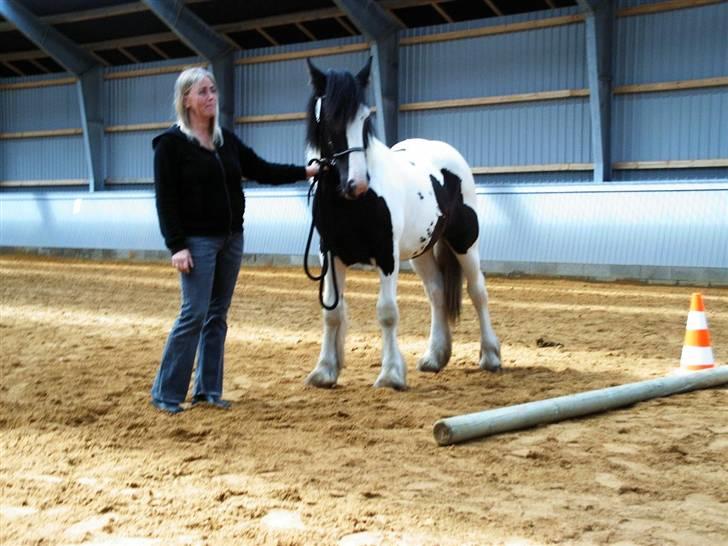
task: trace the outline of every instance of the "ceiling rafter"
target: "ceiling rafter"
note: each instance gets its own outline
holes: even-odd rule
[[[307,28],[305,26],[303,23],[296,23],[295,26],[312,41],[316,41],[317,39],[315,35]]]
[[[358,33],[347,21],[345,17],[343,15],[335,18],[339,25],[343,28],[351,35],[357,35]]]
[[[495,3],[494,0],[483,0],[483,1],[498,17],[503,16],[503,12],[500,9]]]
[[[43,22],[53,25],[86,21],[90,20],[106,18],[150,11],[148,7],[142,2],[138,1],[119,5],[100,8],[94,8],[72,12],[68,12],[38,17]],[[14,28],[10,23],[4,22],[0,22],[0,32],[6,31]],[[206,0],[186,0],[185,3],[189,5],[208,1]]]
[[[258,33],[266,39],[271,45],[275,46],[279,45],[278,41],[274,38],[261,27],[255,29]]]
[[[359,31],[354,28],[338,6],[332,7],[257,18],[255,19],[209,25],[229,44],[239,50],[240,45],[228,34],[249,31],[256,32],[272,45],[280,44],[267,28],[290,25],[294,26],[310,40],[322,39],[305,24],[314,21],[332,19],[351,36],[359,35]],[[136,1],[125,4],[103,8],[97,8],[38,17],[43,21],[53,25],[94,20],[138,13],[151,13],[145,2]],[[163,59],[171,56],[155,45],[164,42],[179,42],[178,36],[172,32],[161,32],[137,36],[94,42],[78,43],[81,48],[88,50],[97,59],[101,58],[94,51],[132,47],[142,45],[151,47],[154,52]],[[442,0],[380,0],[376,3],[405,27],[405,21],[397,15],[398,10],[420,7],[428,7],[437,13],[445,21],[453,23],[453,19],[445,9],[447,2]],[[34,49],[0,54],[0,61],[9,62],[22,60],[31,62],[48,57],[47,53]],[[504,15],[497,4],[498,0],[479,0],[498,16]],[[0,31],[15,30],[14,24],[3,20],[0,24]],[[206,3],[210,0],[184,0],[185,5]],[[556,5],[553,0],[543,0],[552,10]],[[107,65],[113,64],[103,58],[103,64]]]
[[[42,21],[53,25],[86,21],[151,11],[142,1],[101,8],[96,8],[74,12],[69,12],[38,17]],[[210,25],[220,32],[229,32],[225,27],[235,25],[244,25],[232,27],[232,31],[247,30],[254,30],[256,26],[272,26],[281,24],[291,23],[336,17],[344,15],[337,7],[300,12],[284,15],[261,18],[248,21],[218,25]],[[381,4],[385,9],[390,10],[433,4],[433,0],[382,0]],[[13,30],[15,28],[10,22],[0,22],[0,32]],[[203,3],[210,0],[185,0],[186,5]],[[245,28],[246,23],[254,23],[252,27]]]
[[[168,59],[170,58],[168,54],[167,54],[160,48],[156,45],[152,43],[148,43],[148,47],[158,55],[164,59]]]
[[[44,66],[35,60],[29,60],[29,62],[38,68],[41,72],[45,74],[50,73],[50,71]]]
[[[140,64],[140,60],[126,48],[122,47],[118,48],[119,53],[120,52],[129,59],[130,59],[132,63],[136,64]]]
[[[12,62],[6,61],[2,61],[2,65],[6,67],[9,70],[19,76],[24,76],[25,74],[20,70],[13,65]]]
[[[435,11],[446,21],[449,23],[453,23],[453,20],[447,12],[436,2],[431,2],[430,4]]]

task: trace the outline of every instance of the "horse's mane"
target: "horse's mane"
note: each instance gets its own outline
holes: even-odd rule
[[[344,71],[328,70],[326,74],[326,87],[321,106],[321,120],[329,130],[343,130],[354,118],[361,104],[365,102],[365,90],[350,72]],[[321,150],[320,134],[315,115],[315,103],[319,96],[314,93],[309,100],[307,111],[307,142],[312,148]],[[373,125],[368,119],[366,123],[365,139],[369,134],[373,134]]]

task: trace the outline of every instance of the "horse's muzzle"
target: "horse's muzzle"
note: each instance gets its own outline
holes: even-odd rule
[[[368,184],[365,182],[357,182],[353,180],[348,180],[345,191],[344,190],[343,195],[346,199],[350,199],[352,200],[357,199],[363,195],[368,191]]]

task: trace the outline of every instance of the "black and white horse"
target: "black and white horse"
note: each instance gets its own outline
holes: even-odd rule
[[[405,140],[390,148],[374,137],[370,110],[365,103],[365,90],[368,84],[372,58],[356,76],[348,72],[328,70],[325,74],[308,61],[313,89],[307,112],[308,159],[321,159],[323,169],[316,185],[313,207],[314,223],[320,236],[321,254],[326,264],[322,297],[324,330],[319,360],[306,382],[317,387],[334,387],[344,363],[344,346],[347,322],[344,292],[346,267],[357,263],[377,265],[380,276],[380,289],[376,309],[383,336],[382,367],[374,387],[406,388],[406,366],[398,345],[397,330],[399,315],[396,296],[400,260],[408,259],[423,281],[431,306],[431,327],[428,348],[417,365],[420,371],[437,372],[445,367],[451,355],[450,323],[459,317],[463,271],[480,323],[480,369],[492,371],[500,370],[500,344],[490,322],[485,283],[480,268],[478,245],[479,230],[474,179],[466,160],[447,143],[420,139]]]

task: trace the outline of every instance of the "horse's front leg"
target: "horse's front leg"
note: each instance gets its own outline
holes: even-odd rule
[[[399,266],[399,260],[396,258],[394,270],[391,274],[387,275],[380,271],[380,290],[377,305],[377,317],[382,329],[383,344],[382,355],[382,369],[373,387],[387,387],[399,390],[406,390],[406,366],[398,345],[397,336],[397,330],[399,319],[399,314],[396,299],[397,285]]]
[[[338,258],[334,258],[333,264],[329,269],[325,277],[324,292],[324,304],[332,305],[335,299],[334,294],[333,277],[335,273],[338,292],[338,303],[333,310],[323,309],[323,335],[320,355],[316,366],[306,379],[308,385],[324,388],[329,388],[335,386],[340,372],[344,365],[344,347],[347,325],[347,317],[346,306],[343,295],[346,276],[346,267]]]

